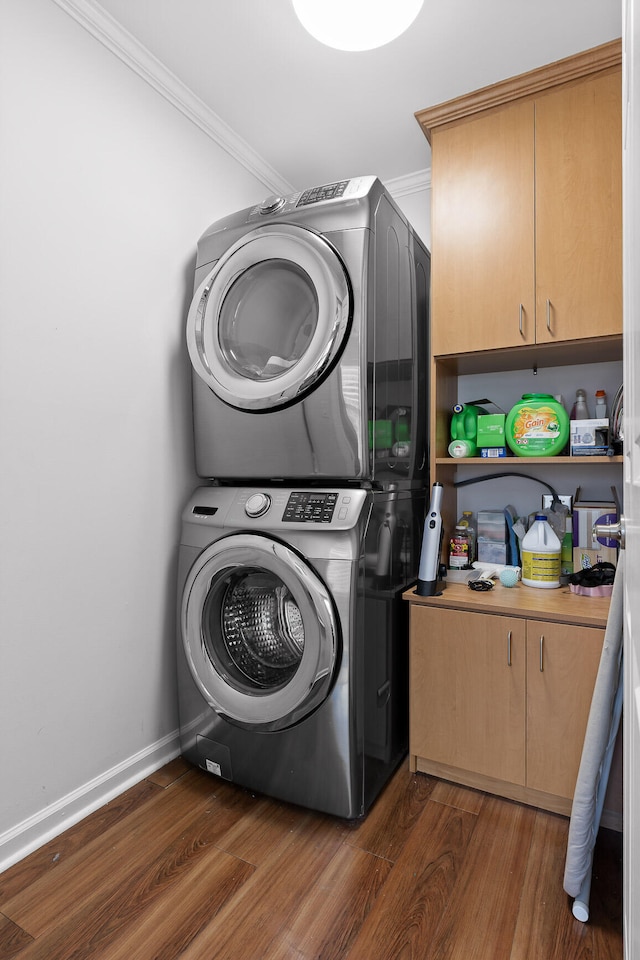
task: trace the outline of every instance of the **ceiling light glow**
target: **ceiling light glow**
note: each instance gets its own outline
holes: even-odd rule
[[[307,31],[322,43],[340,50],[351,51],[363,51],[381,46],[396,38],[406,30],[416,18],[423,4],[423,0],[291,0],[298,18]]]

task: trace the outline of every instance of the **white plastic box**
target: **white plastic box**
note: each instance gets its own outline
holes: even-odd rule
[[[507,560],[507,528],[504,510],[480,510],[478,516],[477,558],[479,562],[489,563],[506,564]]]

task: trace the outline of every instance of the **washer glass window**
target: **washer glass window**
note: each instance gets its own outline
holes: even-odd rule
[[[318,300],[315,288],[308,274],[294,262],[280,259],[263,261],[247,268],[232,285],[221,306],[219,332],[220,348],[231,369],[242,376],[257,381],[271,380],[280,376],[298,362],[308,349],[318,325]]]
[[[303,558],[284,543],[260,534],[238,532],[221,538],[206,548],[191,568],[184,587],[181,614],[182,640],[189,670],[206,701],[222,715],[241,724],[264,729],[280,729],[298,721],[319,706],[331,688],[339,654],[339,628],[331,597],[325,584]]]
[[[241,690],[269,691],[278,689],[289,682],[299,667],[304,650],[305,634],[302,614],[290,590],[276,574],[259,568],[249,568],[222,579],[210,591],[203,609],[203,633],[208,654],[217,670],[225,675],[228,681]]]

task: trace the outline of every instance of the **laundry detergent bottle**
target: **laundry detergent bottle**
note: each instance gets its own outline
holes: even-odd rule
[[[562,404],[549,394],[523,394],[521,401],[514,405],[507,416],[505,427],[506,441],[512,452],[521,457],[545,457],[557,455],[564,449],[569,439],[569,417]]]
[[[534,522],[525,535],[521,543],[522,575],[522,583],[527,586],[541,588],[560,588],[561,560],[561,542],[548,522],[544,514],[536,514]]]
[[[448,449],[451,457],[474,457],[477,453],[477,424],[478,416],[485,412],[483,408],[473,404],[462,404],[458,403],[453,406],[453,412],[450,425],[451,442]]]

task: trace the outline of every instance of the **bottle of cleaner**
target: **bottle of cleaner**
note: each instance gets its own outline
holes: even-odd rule
[[[586,392],[582,389],[577,389],[575,401],[571,411],[570,420],[578,420],[589,419],[589,413],[586,400]]]
[[[475,456],[477,450],[477,446],[475,442],[464,439],[459,440],[452,440],[448,447],[448,452],[450,456],[457,459]]]
[[[465,569],[469,564],[469,535],[467,527],[462,525],[456,525],[454,533],[450,539],[449,550],[449,569]]]
[[[461,526],[466,527],[469,537],[469,554],[468,561],[470,565],[476,560],[476,551],[477,531],[473,511],[465,510],[459,520],[457,526]]]
[[[569,575],[573,573],[573,531],[572,516],[570,513],[565,519],[565,530],[564,535],[561,541],[561,575]]]
[[[607,417],[606,394],[605,390],[597,390],[595,394],[595,419],[604,419]]]
[[[522,567],[522,583],[530,587],[545,588],[560,588],[561,558],[561,544],[559,539],[548,522],[544,514],[536,514],[535,520],[523,538],[521,545]]]

